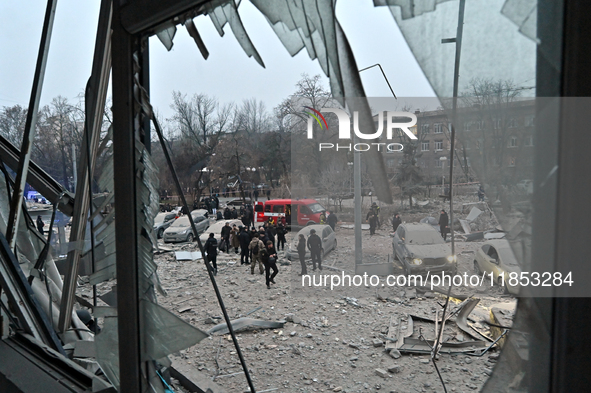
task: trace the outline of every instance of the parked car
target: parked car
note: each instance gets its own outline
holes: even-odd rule
[[[165,243],[174,242],[193,242],[194,237],[188,216],[184,215],[175,220],[164,232],[163,239]],[[203,233],[208,228],[210,223],[208,219],[204,216],[192,211],[191,215],[196,226],[198,234]]]
[[[336,249],[337,243],[336,234],[329,225],[308,225],[300,230],[293,238],[291,245],[286,254],[286,259],[298,261],[299,257],[297,250],[297,245],[300,234],[303,234],[307,240],[310,234],[310,229],[315,229],[317,235],[321,237],[322,241],[322,249],[321,254],[322,258],[329,252]],[[311,259],[311,254],[306,246],[306,259]]]
[[[445,271],[454,274],[457,272],[457,263],[456,258],[451,252],[449,245],[444,241],[439,232],[427,223],[402,223],[396,230],[393,240],[393,250],[394,258],[399,261],[407,275],[416,273],[420,274],[430,272],[432,273]]]
[[[165,212],[163,213],[158,213],[155,218],[153,227],[158,239],[162,238],[164,232],[174,221],[177,217],[176,213],[169,213]]]
[[[215,237],[219,244],[221,240],[221,231],[227,221],[231,227],[234,225],[241,226],[243,225],[242,221],[237,219],[230,219],[228,220],[221,220],[217,221],[206,230],[200,237],[201,242],[204,243],[208,238],[210,233],[214,233]]]
[[[509,285],[509,274],[514,272],[520,275],[521,271],[515,256],[508,241],[504,239],[494,239],[485,242],[477,251],[475,255],[474,266],[474,272],[478,275],[493,273],[494,282],[500,286],[504,286],[504,291],[518,296],[520,289],[520,285],[515,286]],[[504,274],[504,280],[501,278],[503,272]],[[484,280],[490,280],[488,277]]]

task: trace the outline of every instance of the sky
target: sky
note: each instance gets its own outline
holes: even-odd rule
[[[208,61],[203,59],[194,42],[183,26],[179,26],[172,49],[169,53],[155,36],[150,39],[151,101],[160,117],[169,118],[173,115],[170,106],[173,90],[189,96],[200,93],[216,97],[219,101],[240,103],[244,99],[255,98],[264,102],[269,111],[295,92],[295,85],[303,73],[310,75],[321,74],[327,88],[329,83],[316,60],[310,60],[305,49],[292,58],[276,36],[264,17],[248,0],[240,3],[239,11],[247,32],[267,67],[263,68],[252,58],[248,58],[227,26],[223,37],[219,36],[208,16],[197,16],[195,23],[210,53]],[[360,69],[380,62],[398,97],[433,97],[434,93],[404,40],[387,7],[373,7],[372,0],[338,0],[337,5],[337,16],[349,40]],[[83,91],[91,71],[94,42],[98,20],[99,0],[59,0],[57,8],[41,99],[41,106],[48,104],[59,94],[73,103]],[[27,0],[23,2],[0,1],[0,106],[28,105],[46,5],[44,0]],[[361,73],[367,97],[391,97],[391,93],[379,69],[375,68]]]

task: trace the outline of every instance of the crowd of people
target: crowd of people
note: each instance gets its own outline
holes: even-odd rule
[[[287,230],[284,223],[280,220],[276,223],[271,219],[257,228],[254,226],[249,218],[249,207],[247,206],[242,214],[242,221],[244,225],[232,225],[228,222],[222,227],[220,235],[221,239],[220,244],[215,246],[222,252],[240,254],[240,265],[250,265],[251,274],[255,275],[255,270],[258,264],[259,274],[266,273],[266,284],[267,288],[271,288],[270,284],[275,284],[274,278],[278,274],[277,259],[277,250],[285,250]],[[217,249],[213,249],[213,244],[210,249],[205,248],[207,255],[217,255]],[[217,266],[214,266],[214,273],[217,273]],[[214,238],[215,234],[211,233],[210,238]]]

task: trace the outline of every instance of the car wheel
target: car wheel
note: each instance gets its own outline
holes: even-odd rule
[[[307,226],[312,225],[316,225],[316,223],[312,221],[307,221],[309,222],[305,225]]]
[[[191,232],[187,237],[187,242],[191,243],[192,242],[194,241],[194,236]]]
[[[157,238],[159,239],[163,237],[164,229],[163,230],[162,228],[158,230],[157,234]]]
[[[473,261],[474,267],[474,273],[477,275],[481,275],[482,273],[481,269],[480,269],[477,261],[475,260]]]

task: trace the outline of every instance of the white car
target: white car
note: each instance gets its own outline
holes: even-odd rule
[[[294,236],[290,247],[286,253],[286,258],[289,260],[299,260],[299,257],[297,249],[297,245],[299,241],[299,235],[303,234],[307,240],[310,234],[310,229],[315,229],[317,235],[322,239],[322,244],[321,259],[329,252],[336,249],[337,243],[336,234],[329,225],[322,225],[318,224],[316,225],[309,225],[303,228]],[[306,252],[305,259],[311,259],[311,253],[306,245]]]
[[[509,275],[514,272],[520,276],[521,270],[518,264],[517,259],[514,254],[508,241],[504,239],[494,239],[486,242],[477,250],[474,262],[474,273],[479,276],[485,273],[486,277],[492,272],[494,282],[500,286],[504,286],[504,291],[518,296],[520,289],[520,285],[514,286],[510,285]]]
[[[219,244],[221,240],[221,230],[228,222],[231,229],[233,225],[239,226],[243,225],[242,221],[237,219],[230,219],[228,220],[221,220],[217,221],[206,230],[200,237],[201,242],[204,243],[209,237],[209,233],[214,233],[215,237]]]

